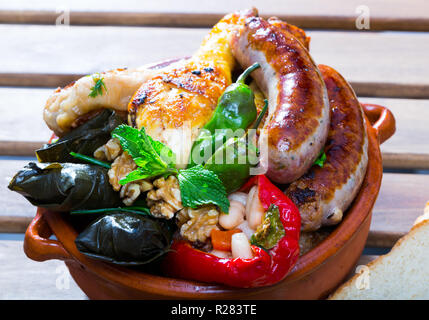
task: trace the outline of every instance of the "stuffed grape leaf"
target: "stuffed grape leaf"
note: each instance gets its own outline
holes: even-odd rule
[[[78,153],[89,156],[92,156],[95,150],[106,143],[111,137],[111,132],[118,126],[124,123],[124,120],[113,111],[106,109],[94,117],[53,143],[44,145],[41,149],[36,150],[36,155],[39,162],[64,162],[81,163],[82,161],[70,155],[70,152]]]
[[[80,252],[90,257],[120,265],[129,266],[133,266],[147,264],[155,261],[166,253],[170,248],[173,236],[173,227],[165,220],[143,215],[121,212],[117,212],[100,217],[79,234],[75,241],[76,246]]]
[[[36,206],[47,208],[56,211],[67,212],[72,210],[105,208],[116,207],[121,204],[119,193],[114,191],[109,181],[107,169],[96,165],[68,163],[49,163],[45,164],[30,162],[13,177],[8,186],[10,190],[17,192],[24,196],[29,202]]]

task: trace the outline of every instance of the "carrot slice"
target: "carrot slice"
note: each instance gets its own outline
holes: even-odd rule
[[[213,229],[211,232],[211,240],[213,248],[213,249],[217,250],[226,251],[231,251],[231,239],[233,234],[242,232],[242,230],[238,229],[227,230],[225,231]]]

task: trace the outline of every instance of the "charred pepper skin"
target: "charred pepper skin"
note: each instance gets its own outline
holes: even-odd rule
[[[267,251],[259,247],[252,245],[254,257],[250,259],[234,258],[235,259],[220,258],[192,247],[187,241],[175,241],[162,263],[162,269],[169,276],[191,280],[214,283],[241,288],[251,288],[272,285],[284,279],[296,263],[299,257],[300,214],[297,208],[290,199],[286,196],[263,175],[253,177],[243,188],[244,192],[254,185],[258,185],[259,193],[259,198],[265,210],[269,208],[271,204],[278,206],[280,214],[280,218],[286,233],[273,248]]]

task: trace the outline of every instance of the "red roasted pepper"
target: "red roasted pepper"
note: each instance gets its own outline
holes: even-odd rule
[[[263,175],[253,177],[241,190],[246,192],[254,185],[258,185],[259,198],[266,211],[271,205],[275,205],[279,208],[280,220],[285,230],[285,234],[272,249],[267,251],[257,246],[252,245],[254,257],[250,259],[234,258],[235,259],[221,258],[194,248],[186,241],[175,241],[172,246],[172,250],[168,253],[163,262],[163,269],[169,276],[198,281],[219,283],[229,286],[247,288],[271,285],[283,279],[290,271],[297,261],[299,256],[299,239],[301,223],[299,211],[290,199],[286,196]]]

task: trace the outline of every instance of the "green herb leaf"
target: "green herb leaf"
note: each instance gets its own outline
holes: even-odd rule
[[[102,78],[100,74],[96,73],[97,74],[92,75],[95,85],[91,89],[91,91],[89,95],[87,95],[93,98],[94,98],[99,95],[101,96],[103,93],[103,87],[107,93],[107,89],[103,81],[105,79],[103,78]]]
[[[140,130],[126,125],[120,125],[112,132],[112,136],[118,139],[122,147],[133,159],[138,167],[137,169],[131,172],[123,179],[118,182],[122,185],[133,181],[160,176],[166,177],[172,174],[178,175],[182,204],[186,207],[196,208],[197,206],[207,204],[214,204],[219,206],[223,212],[228,212],[229,208],[229,203],[225,188],[217,175],[213,172],[204,168],[200,165],[189,169],[177,170],[175,166],[175,156],[171,149],[160,142],[154,140],[146,133],[144,127]]]
[[[160,176],[166,177],[172,174],[177,174],[177,170],[175,169],[155,169],[149,170],[145,168],[137,168],[137,169],[131,172],[124,178],[119,181],[119,184],[124,185],[130,182]]]
[[[117,138],[119,141],[123,149],[132,157],[138,168],[127,175],[125,178],[120,180],[119,183],[123,185],[130,182],[143,179],[159,176],[166,176],[177,173],[177,169],[175,167],[175,156],[171,149],[160,142],[154,140],[148,135],[146,133],[144,127],[140,130],[126,125],[119,125],[112,133],[112,137]]]
[[[272,249],[285,234],[284,227],[280,219],[279,207],[275,205],[271,205],[265,215],[264,221],[262,223],[257,229],[255,233],[252,235],[250,240],[251,244],[261,247],[266,250]]]
[[[73,152],[69,152],[71,153],[69,154],[75,158],[82,160],[88,163],[98,165],[108,169],[112,168],[111,167],[111,165],[109,163],[102,161],[99,160],[82,154]]]
[[[150,210],[146,207],[135,206],[129,207],[105,208],[88,210],[76,210],[69,212],[72,214],[96,214],[101,213],[118,212],[122,212],[133,213],[143,215],[151,215]]]
[[[317,166],[323,167],[326,160],[326,153],[322,150],[318,157],[314,163],[314,165],[319,165]]]
[[[219,206],[222,211],[227,213],[229,210],[229,202],[226,191],[224,186],[216,174],[209,170],[205,169],[200,165],[198,165],[188,169],[183,169],[179,171],[178,178],[181,194],[181,198],[183,206],[188,207],[195,208],[201,205],[208,204],[214,204]]]

